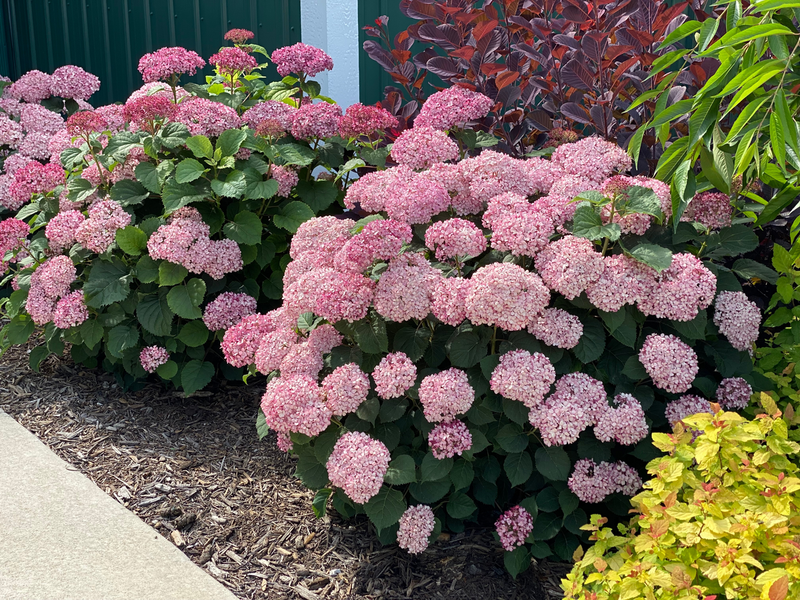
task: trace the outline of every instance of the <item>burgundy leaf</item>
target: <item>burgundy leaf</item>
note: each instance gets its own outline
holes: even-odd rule
[[[589,10],[587,4],[582,0],[565,0],[565,2],[561,12],[562,12],[563,17],[572,22],[579,23],[583,23],[589,20]]]
[[[512,16],[508,18],[509,22],[519,26],[533,33],[533,29],[532,22],[520,16]]]
[[[527,44],[517,44],[512,47],[517,50],[526,56],[540,65],[545,66],[547,65],[549,61],[537,51]]]
[[[436,56],[428,60],[426,64],[427,70],[440,77],[449,78],[461,74],[455,61],[446,57]]]
[[[535,129],[539,131],[550,131],[552,128],[552,119],[544,110],[535,110],[528,113],[528,118]]]
[[[365,40],[362,47],[370,58],[379,64],[385,69],[391,71],[396,67],[392,55],[377,42],[372,40]]]
[[[588,91],[594,89],[595,78],[591,71],[581,62],[576,59],[571,59],[564,67],[562,71],[562,76],[566,84],[572,87]]]
[[[603,56],[608,48],[608,35],[597,31],[593,31],[584,36],[581,43],[583,52],[593,61],[598,64],[602,61]]]
[[[436,17],[436,11],[434,5],[422,2],[419,0],[401,0],[400,5],[400,9],[403,14],[411,19],[424,20]]]
[[[408,119],[417,112],[418,108],[418,103],[415,101],[411,101],[402,107],[401,115],[404,119]]]
[[[491,34],[483,37],[478,41],[476,46],[478,53],[486,59],[487,55],[494,52],[500,47],[502,40],[500,29],[494,29]]]
[[[584,108],[582,108],[579,104],[572,102],[566,102],[561,107],[561,113],[568,118],[583,124],[592,124]]]
[[[566,35],[562,34],[558,34],[553,36],[553,40],[557,43],[568,47],[574,50],[580,50],[581,46],[581,43],[573,37]]]
[[[508,86],[499,90],[495,99],[497,102],[501,102],[506,107],[513,105],[521,96],[521,91],[519,86]]]

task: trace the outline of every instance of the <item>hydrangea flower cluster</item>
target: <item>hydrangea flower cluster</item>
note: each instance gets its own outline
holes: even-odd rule
[[[595,436],[601,441],[606,442],[613,440],[624,445],[632,445],[644,439],[649,433],[649,429],[642,406],[636,398],[629,394],[619,394],[614,399],[615,408],[609,407],[597,421],[594,427]]]
[[[220,73],[224,75],[233,76],[243,73],[249,73],[252,69],[256,68],[258,63],[254,57],[237,47],[225,47],[209,58],[209,63],[215,65]]]
[[[502,514],[495,524],[496,531],[500,538],[501,544],[506,551],[512,551],[517,547],[522,546],[527,538],[533,530],[533,518],[527,510],[517,505],[508,510]]]
[[[75,231],[75,240],[85,248],[99,254],[105,252],[114,243],[117,230],[121,229],[129,225],[131,221],[131,215],[124,210],[118,202],[111,200],[103,200],[92,205],[88,212],[89,218],[81,222]]]
[[[735,377],[733,378],[726,378],[721,381],[716,391],[716,399],[722,407],[727,410],[740,410],[744,408],[749,404],[753,391],[751,386],[742,377]]]
[[[742,292],[723,291],[717,297],[715,303],[714,322],[718,327],[720,332],[726,337],[733,347],[739,350],[750,350],[754,342],[758,339],[761,320],[761,313],[756,304],[748,299],[746,295]]]
[[[236,129],[241,126],[241,120],[235,110],[221,103],[201,98],[190,98],[180,103],[174,115],[175,120],[186,125],[192,135],[203,135],[210,138],[217,137],[225,130]]]
[[[492,373],[490,381],[490,386],[493,391],[506,398],[521,402],[529,409],[533,409],[542,403],[556,379],[556,373],[549,359],[541,353],[532,354],[525,350],[513,350],[502,355],[497,366]]]
[[[532,408],[529,414],[529,421],[534,427],[538,428],[544,444],[548,446],[559,446],[576,442],[582,431],[590,426],[596,424],[609,409],[605,390],[601,382],[583,373],[573,373],[562,376],[556,383],[555,392],[542,403]]]
[[[272,100],[268,100],[257,104],[245,112],[242,117],[243,121],[252,129],[262,136],[267,137],[280,137],[290,130],[295,109],[282,102]]]
[[[361,136],[372,136],[376,131],[390,129],[398,126],[398,120],[385,109],[375,106],[366,106],[360,103],[356,103],[347,107],[346,111],[339,121],[339,133],[342,138],[347,139],[357,138]]]
[[[304,104],[293,112],[291,124],[291,134],[298,139],[309,139],[331,137],[338,134],[339,123],[342,116],[342,111],[339,105],[322,102],[311,104]]]
[[[59,213],[48,222],[45,229],[45,234],[48,240],[49,248],[55,253],[59,253],[72,247],[77,239],[76,235],[79,227],[87,219],[80,211],[74,210],[68,210]]]
[[[317,436],[328,427],[332,414],[324,399],[324,392],[314,377],[304,374],[291,374],[270,380],[261,402],[261,407],[270,428],[282,433],[298,432],[311,436]]]
[[[30,279],[30,288],[26,304],[26,308],[33,321],[36,325],[44,325],[52,321],[57,301],[70,293],[70,286],[76,279],[77,271],[70,258],[62,255],[47,260],[34,271]]]
[[[18,100],[30,103],[37,103],[51,96],[52,76],[37,70],[31,70],[23,75],[4,90],[4,95],[12,99]]]
[[[168,81],[172,78],[177,78],[183,74],[194,75],[198,69],[203,68],[206,63],[196,52],[180,47],[165,47],[154,52],[146,54],[139,60],[138,69],[146,83],[161,81]]]
[[[313,77],[321,72],[333,69],[333,59],[322,50],[300,42],[293,45],[277,49],[272,53],[271,58],[275,64],[279,74],[284,77],[293,73],[305,75]]]
[[[457,415],[467,413],[475,399],[475,393],[465,372],[454,368],[450,369],[429,375],[422,379],[419,388],[419,400],[423,407],[425,417],[429,422],[434,423],[453,420]]]
[[[8,192],[2,199],[3,205],[10,210],[17,210],[24,204],[30,201],[32,194],[43,194],[53,191],[59,186],[64,185],[65,181],[65,175],[61,166],[53,163],[43,164],[32,160],[14,173],[13,179],[8,188]]]
[[[485,251],[487,244],[486,239],[480,229],[471,222],[463,219],[456,218],[432,224],[425,233],[425,242],[427,247],[435,251],[436,258],[440,260],[454,259],[460,256],[465,257],[477,256]]]
[[[210,331],[226,330],[239,322],[245,317],[257,313],[257,302],[253,297],[245,293],[224,292],[206,305],[203,314],[203,322]]]
[[[245,44],[248,40],[252,39],[256,36],[252,31],[240,28],[235,28],[228,31],[224,36],[225,40],[231,41],[235,44]]]
[[[665,415],[671,426],[675,426],[680,421],[687,417],[703,412],[709,413],[713,413],[710,402],[706,399],[695,395],[684,395],[666,405]]]
[[[342,435],[336,443],[326,465],[331,484],[342,489],[349,498],[357,503],[362,504],[368,501],[379,492],[391,458],[388,450],[384,444],[361,432],[347,432]]]
[[[447,130],[463,126],[467,123],[485,117],[493,107],[494,103],[491,99],[483,94],[456,85],[435,93],[428,97],[414,122],[414,128],[428,127],[439,130]]]
[[[13,253],[25,247],[27,242],[27,237],[30,232],[30,226],[23,221],[15,218],[10,218],[0,221],[0,268],[1,266],[4,274],[7,271],[9,262],[16,261],[15,257],[9,257],[9,261],[5,259],[8,253]]]
[[[140,353],[140,362],[144,370],[149,373],[153,373],[162,365],[169,361],[170,357],[169,353],[165,348],[158,346],[149,346],[142,349]]]
[[[50,91],[51,95],[67,99],[81,100],[86,101],[96,92],[100,89],[100,82],[99,78],[79,67],[74,65],[66,65],[56,69],[51,76],[50,83]]]
[[[655,334],[650,334],[646,339],[639,353],[639,359],[656,386],[671,393],[681,393],[687,391],[691,386],[699,370],[697,356],[692,348],[673,335]]]
[[[568,482],[569,489],[583,502],[596,503],[603,501],[609,494],[618,493],[633,496],[642,486],[642,481],[636,470],[621,461],[614,463],[605,462],[597,463],[591,459],[582,459],[577,461]]]
[[[394,352],[386,355],[375,368],[372,374],[378,396],[383,399],[400,397],[410,388],[414,385],[417,375],[417,368],[404,352]]]
[[[56,303],[53,315],[53,323],[57,328],[65,330],[82,324],[89,316],[88,310],[84,301],[84,292],[81,290],[77,290],[65,296]]]
[[[407,166],[412,169],[417,170],[428,168],[435,164],[457,159],[459,154],[458,145],[443,132],[429,127],[416,127],[405,130],[395,141],[391,151],[391,156],[398,164]]]
[[[469,450],[472,446],[472,436],[466,424],[458,420],[453,420],[440,423],[429,433],[428,442],[434,457],[440,460],[453,457]]]
[[[528,332],[549,346],[566,349],[574,348],[578,344],[583,333],[583,325],[578,317],[562,309],[556,308],[547,308],[528,325]]]
[[[405,549],[411,554],[418,554],[423,552],[428,547],[429,537],[432,533],[435,527],[435,518],[432,509],[427,505],[418,505],[407,508],[400,520],[397,535],[397,540],[399,547]]]
[[[703,192],[694,196],[682,216],[681,221],[696,222],[700,223],[709,229],[714,230],[720,229],[731,225],[732,219],[732,208],[729,195],[719,192]]]
[[[365,400],[370,389],[369,377],[354,363],[348,363],[337,368],[322,380],[322,388],[325,394],[328,407],[334,416],[342,416],[356,411]]]

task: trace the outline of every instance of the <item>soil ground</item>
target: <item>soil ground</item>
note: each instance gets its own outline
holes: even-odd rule
[[[111,376],[74,365],[69,359],[49,357],[36,374],[29,369],[26,348],[14,347],[0,359],[0,407],[51,447],[55,452],[184,551],[241,599],[434,599],[548,600],[561,597],[558,583],[569,567],[542,561],[514,581],[503,569],[502,550],[487,529],[441,538],[419,557],[411,556],[394,545],[383,547],[363,520],[344,521],[331,509],[323,519],[315,519],[311,509],[312,494],[293,477],[294,460],[278,450],[271,436],[259,442],[254,426],[262,386],[230,386],[188,398],[153,385],[134,393],[121,392]]]

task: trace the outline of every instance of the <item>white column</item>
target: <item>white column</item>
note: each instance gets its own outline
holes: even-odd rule
[[[301,0],[301,25],[303,42],[325,50],[333,58],[334,70],[319,74],[314,78],[322,85],[322,94],[329,96],[344,108],[359,101],[359,51],[358,0]]]

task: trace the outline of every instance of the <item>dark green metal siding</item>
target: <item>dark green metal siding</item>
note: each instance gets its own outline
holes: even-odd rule
[[[399,8],[400,0],[359,0],[359,49],[365,40],[378,38],[371,38],[362,30],[363,26],[373,24],[376,18],[385,15],[389,17],[388,27],[391,38],[410,25],[415,22],[402,14]],[[380,65],[367,56],[362,49],[359,54],[360,99],[363,104],[373,104],[382,99],[384,88],[388,85],[394,85],[393,81]],[[412,52],[417,49],[412,46]]]
[[[181,46],[197,52],[206,60],[222,46],[224,33],[231,28],[251,29],[256,35],[255,41],[269,51],[301,40],[300,17],[300,0],[1,0],[3,8],[4,26],[0,32],[0,44],[4,35],[8,61],[0,52],[0,69],[7,68],[5,74],[14,79],[32,69],[50,72],[64,64],[76,64],[100,77],[103,86],[89,101],[96,106],[124,99],[143,82],[137,69],[139,58],[144,54],[165,46]],[[198,75],[191,79],[200,82],[204,80]],[[211,74],[207,66],[203,74]]]

